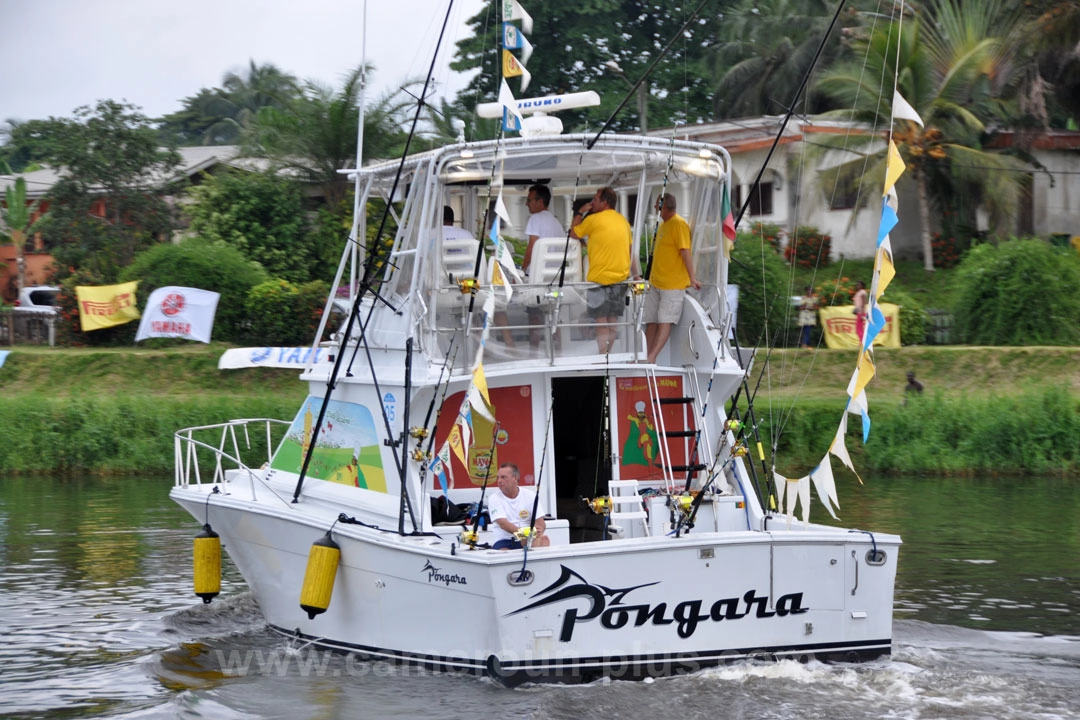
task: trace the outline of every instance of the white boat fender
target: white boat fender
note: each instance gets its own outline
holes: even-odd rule
[[[300,597],[300,607],[307,612],[309,620],[326,611],[330,603],[337,570],[341,555],[340,546],[331,538],[329,530],[325,535],[314,542],[310,550]]]
[[[221,581],[221,543],[219,535],[213,531],[209,523],[203,525],[203,531],[194,538],[193,556],[194,582],[194,593],[202,599],[204,604],[208,604],[220,593]]]

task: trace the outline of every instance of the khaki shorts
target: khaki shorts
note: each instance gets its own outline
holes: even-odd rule
[[[646,324],[653,323],[664,323],[677,324],[681,317],[685,289],[671,290],[661,290],[652,286],[645,299],[643,314],[643,319]]]

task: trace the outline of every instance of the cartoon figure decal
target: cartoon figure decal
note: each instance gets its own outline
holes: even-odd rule
[[[314,422],[323,400],[310,395],[294,420],[272,460],[271,468],[299,474],[307,450],[313,442],[316,446],[308,470],[308,477],[386,493],[387,487],[373,417],[367,408],[360,405],[331,400],[317,439],[313,437]]]

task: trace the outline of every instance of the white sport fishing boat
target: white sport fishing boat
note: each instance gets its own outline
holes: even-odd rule
[[[773,478],[747,449],[749,427],[724,409],[746,379],[748,369],[731,341],[723,221],[731,163],[723,147],[637,136],[582,137],[540,136],[455,145],[358,173],[359,228],[369,200],[393,200],[392,242],[382,242],[379,258],[346,253],[337,277],[343,285],[361,288],[352,320],[301,377],[311,391],[291,423],[247,419],[176,434],[177,474],[171,497],[217,534],[252,591],[272,629],[322,647],[405,664],[486,674],[508,683],[655,677],[756,657],[853,661],[890,654],[899,537],[805,522],[774,510]],[[587,287],[578,241],[562,236],[537,240],[529,273],[507,288],[490,286],[494,254],[484,226],[492,200],[520,198],[538,181],[551,187],[553,212],[566,225],[572,200],[612,186],[639,242],[654,230],[653,199],[666,188],[691,226],[696,274],[704,287],[686,294],[681,319],[654,365],[646,363],[640,284],[629,283],[613,349],[600,355],[585,300]],[[545,510],[549,546],[495,551],[486,526],[446,522],[445,507],[474,509],[493,492],[495,469],[512,461]],[[430,467],[454,426],[472,435],[439,480]],[[442,238],[442,210],[448,204],[483,241]],[[495,423],[474,406],[480,354]],[[254,461],[240,457],[239,438],[266,438],[267,452]],[[312,542],[329,536],[340,551],[316,545],[305,585]]]

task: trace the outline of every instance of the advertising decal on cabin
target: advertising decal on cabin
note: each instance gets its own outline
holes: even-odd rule
[[[694,430],[693,411],[683,404],[654,405],[646,377],[616,378],[616,426],[621,448],[621,460],[620,477],[624,479],[662,479],[663,473],[660,463],[660,437],[656,413],[658,408],[663,415],[663,426],[668,430]],[[657,376],[656,381],[660,399],[683,397],[681,379],[676,376]],[[684,465],[686,455],[684,442],[670,442],[667,449],[671,454],[671,465]]]
[[[477,412],[472,414],[472,443],[468,450],[468,470],[464,467],[456,455],[452,456],[452,472],[449,481],[449,488],[479,487],[483,485],[486,476],[489,486],[493,486],[497,469],[502,462],[512,462],[518,466],[522,485],[534,484],[533,453],[533,427],[531,385],[489,388],[491,404],[498,409],[499,431],[495,435],[493,425]],[[438,419],[434,447],[439,448],[445,443],[456,418],[445,411]],[[445,399],[444,406],[448,408],[458,407],[464,401],[464,392],[459,392]]]
[[[386,493],[387,487],[373,416],[368,408],[357,404],[330,400],[307,472],[308,479],[318,479]],[[275,454],[271,464],[272,469],[299,474],[306,454],[313,440],[313,426],[323,400],[310,395],[304,403]]]

